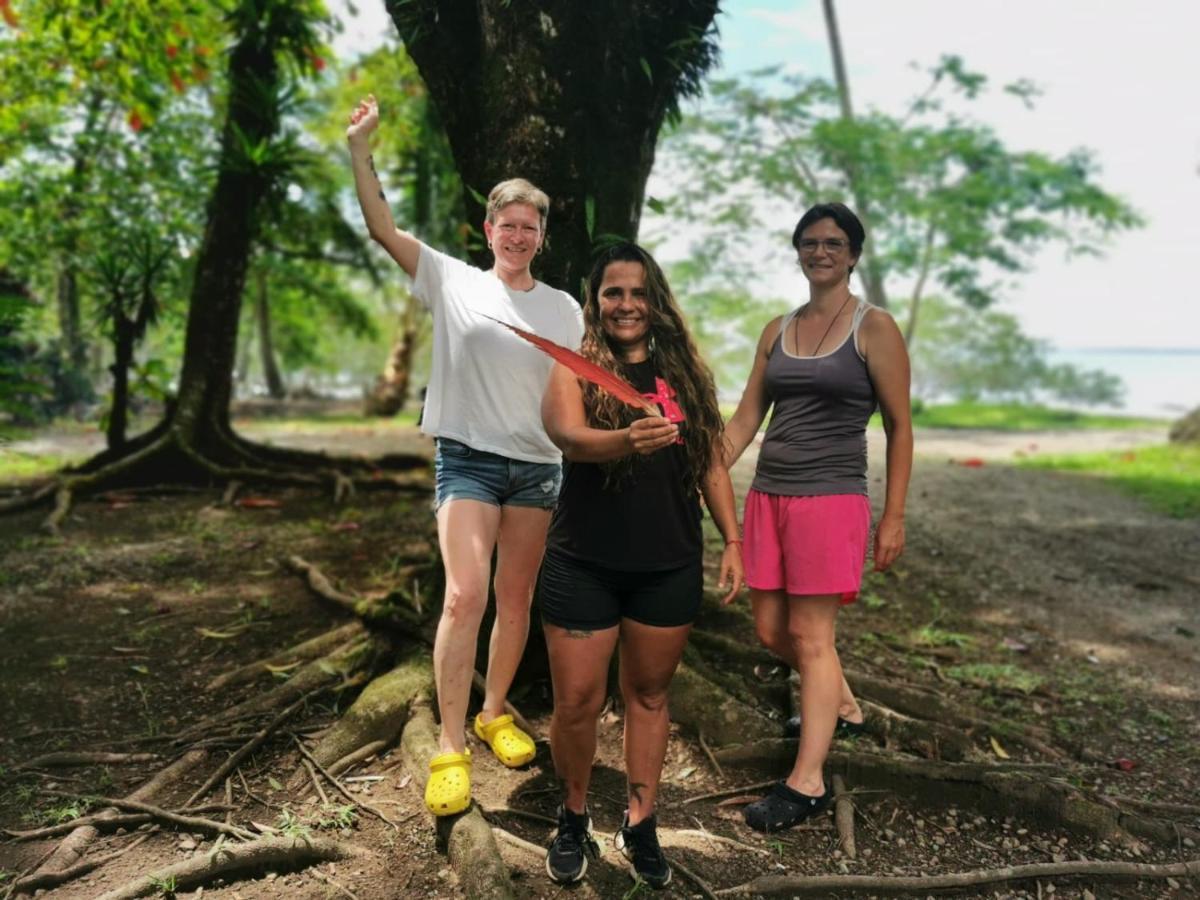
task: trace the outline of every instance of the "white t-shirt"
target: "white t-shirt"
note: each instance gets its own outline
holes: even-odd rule
[[[481,270],[422,244],[412,294],[433,313],[432,367],[421,427],[426,434],[455,439],[471,447],[527,462],[558,463],[562,454],[545,433],[540,414],[541,401],[554,360],[486,315],[507,322],[572,349],[579,348],[583,333],[582,309],[570,295],[539,282],[529,291],[513,291],[491,272]]]

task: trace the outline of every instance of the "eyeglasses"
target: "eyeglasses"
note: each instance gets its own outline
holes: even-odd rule
[[[810,254],[816,252],[819,247],[823,247],[826,252],[832,255],[836,255],[840,253],[848,247],[848,242],[835,238],[830,239],[803,239],[798,242],[798,248],[801,253]]]

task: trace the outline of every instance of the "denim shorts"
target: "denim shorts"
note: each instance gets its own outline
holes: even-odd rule
[[[549,509],[555,507],[562,480],[561,464],[536,463],[512,459],[501,455],[476,449],[450,438],[440,437],[436,439],[435,468],[435,510],[449,500],[469,499],[500,506],[513,506]]]

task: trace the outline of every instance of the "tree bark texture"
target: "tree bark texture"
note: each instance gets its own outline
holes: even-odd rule
[[[184,363],[174,424],[185,443],[204,451],[211,442],[211,435],[229,430],[229,410],[241,303],[251,249],[259,224],[257,213],[270,186],[270,176],[263,168],[247,164],[244,147],[269,143],[279,131],[279,113],[273,90],[279,78],[273,17],[288,15],[279,4],[266,4],[263,20],[248,28],[232,51],[229,64],[230,92],[229,109],[222,140],[217,181],[207,209],[207,227],[198,253],[185,338]]]
[[[547,248],[534,264],[535,275],[549,284],[578,295],[595,244],[605,234],[635,239],[659,126],[681,96],[697,91],[700,75],[714,62],[716,52],[710,31],[718,0],[600,0],[585,4],[567,0],[553,0],[535,5],[494,0],[386,0],[386,5],[435,102],[466,190],[468,215],[473,225],[483,222],[484,210],[479,201],[497,183],[510,177],[527,177],[551,196]],[[485,248],[473,253],[475,263],[489,268],[493,260]]]
[[[260,271],[257,276],[256,316],[260,354],[263,373],[269,395],[276,400],[286,398],[286,386],[280,373],[274,349],[270,314],[267,278],[265,271]]]

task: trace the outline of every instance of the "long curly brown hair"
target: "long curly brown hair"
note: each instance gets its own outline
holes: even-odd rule
[[[600,317],[600,289],[607,267],[614,262],[638,262],[644,269],[651,352],[658,373],[676,392],[676,400],[686,416],[683,431],[689,488],[696,489],[719,452],[723,436],[723,422],[718,406],[713,375],[698,353],[662,269],[648,251],[631,242],[621,242],[606,248],[597,258],[586,283],[584,309],[585,331],[581,348],[582,355],[601,366],[627,378],[631,375],[602,328]],[[594,428],[617,429],[626,427],[641,414],[589,382],[583,386],[584,403],[588,424]],[[627,480],[632,474],[640,457],[628,456],[604,465],[607,486],[614,487]]]

